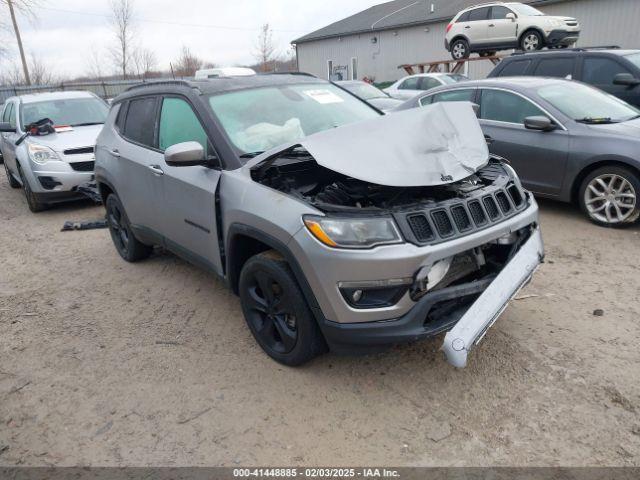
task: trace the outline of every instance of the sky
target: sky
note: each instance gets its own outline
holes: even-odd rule
[[[279,53],[286,54],[291,40],[384,1],[383,0],[134,0],[135,18],[135,43],[141,47],[154,51],[161,69],[169,69],[169,62],[176,59],[184,45],[205,61],[225,66],[255,63],[254,52],[260,26],[268,22],[273,30],[273,39]],[[110,0],[39,0],[41,7],[36,9],[36,21],[19,15],[18,19],[26,52],[34,55],[50,67],[58,78],[70,78],[87,74],[90,69],[89,65],[96,59],[103,65],[105,74],[115,71],[107,50],[116,40],[109,23]],[[10,49],[9,60],[18,61],[18,52],[10,31],[5,31],[0,38],[1,42]],[[0,19],[7,24],[9,16],[6,6],[0,5]],[[9,61],[5,58],[0,68]]]

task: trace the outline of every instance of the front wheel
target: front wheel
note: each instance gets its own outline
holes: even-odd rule
[[[543,39],[541,34],[535,30],[531,30],[524,33],[522,37],[520,42],[520,46],[523,51],[534,51],[542,49],[544,45]]]
[[[106,204],[107,216],[107,221],[112,240],[118,252],[123,259],[129,262],[136,262],[149,257],[152,252],[152,247],[141,243],[135,236],[132,230],[130,223],[122,205],[118,197],[112,193],[107,198]]]
[[[452,43],[450,51],[451,55],[454,60],[462,60],[468,58],[470,55],[470,49],[469,45],[467,41],[463,39],[458,39]]]
[[[293,274],[286,261],[273,250],[251,257],[241,271],[239,282],[239,290],[242,308],[248,326],[258,344],[272,358],[280,363],[290,366],[299,366],[309,361],[327,350],[322,334],[308,306]]]
[[[39,201],[36,196],[33,192],[30,186],[28,181],[23,174],[21,169],[18,164],[18,169],[28,206],[31,212],[36,213],[40,212],[46,209],[47,205]]]
[[[5,161],[4,166],[5,172],[10,186],[11,188],[16,189],[20,188],[21,186],[20,184],[10,172],[6,163]]]
[[[623,167],[603,167],[589,174],[582,183],[580,191],[580,206],[592,222],[604,227],[619,228],[631,225],[640,218],[640,206],[639,202],[640,188],[640,179],[631,171]]]

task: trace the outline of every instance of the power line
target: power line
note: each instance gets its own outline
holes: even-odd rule
[[[240,27],[205,24],[186,23],[160,20],[146,19],[136,20],[142,23],[152,23],[188,27],[205,28],[240,31],[258,31],[262,27]],[[72,14],[106,18],[110,18],[111,15],[92,12],[84,12],[61,9],[50,7],[39,7],[40,9]],[[277,29],[271,29],[275,32],[290,33],[300,33],[305,31],[299,30]]]

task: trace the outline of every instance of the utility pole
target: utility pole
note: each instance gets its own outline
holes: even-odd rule
[[[30,86],[31,84],[27,63],[21,38],[14,10],[12,0],[7,0],[7,4],[9,8],[10,14],[18,45],[24,74],[25,80],[26,85]]]

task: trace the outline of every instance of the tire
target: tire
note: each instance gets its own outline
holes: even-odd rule
[[[108,196],[105,206],[107,211],[107,221],[112,240],[116,249],[122,258],[128,262],[137,262],[148,258],[152,252],[153,247],[142,243],[134,235],[129,221],[124,209],[118,197],[113,193]]]
[[[29,183],[22,173],[22,170],[18,163],[18,171],[22,182],[22,186],[27,202],[29,208],[32,213],[37,213],[46,210],[48,205],[39,201],[31,189]]]
[[[470,50],[469,43],[463,39],[457,39],[451,44],[450,51],[451,55],[454,60],[462,60],[470,57]]]
[[[526,51],[536,51],[542,49],[544,46],[544,41],[542,35],[538,31],[534,30],[527,30],[522,36],[520,40],[520,46],[521,50]]]
[[[8,182],[11,188],[16,189],[21,188],[21,185],[10,172],[6,163],[4,165],[5,172],[7,176]]]
[[[579,192],[579,201],[582,210],[592,222],[603,227],[616,228],[621,228],[629,226],[637,222],[640,217],[640,178],[632,171],[623,167],[612,166],[600,168],[590,173],[582,182]]]
[[[239,282],[239,290],[242,308],[247,324],[255,339],[266,354],[279,363],[289,366],[300,366],[328,350],[322,334],[306,302],[299,286],[287,262],[276,251],[269,251],[254,256],[247,261],[241,271]]]
[[[484,58],[484,57],[488,57],[495,56],[497,52],[493,51],[489,51],[487,52],[481,52],[479,55]]]

